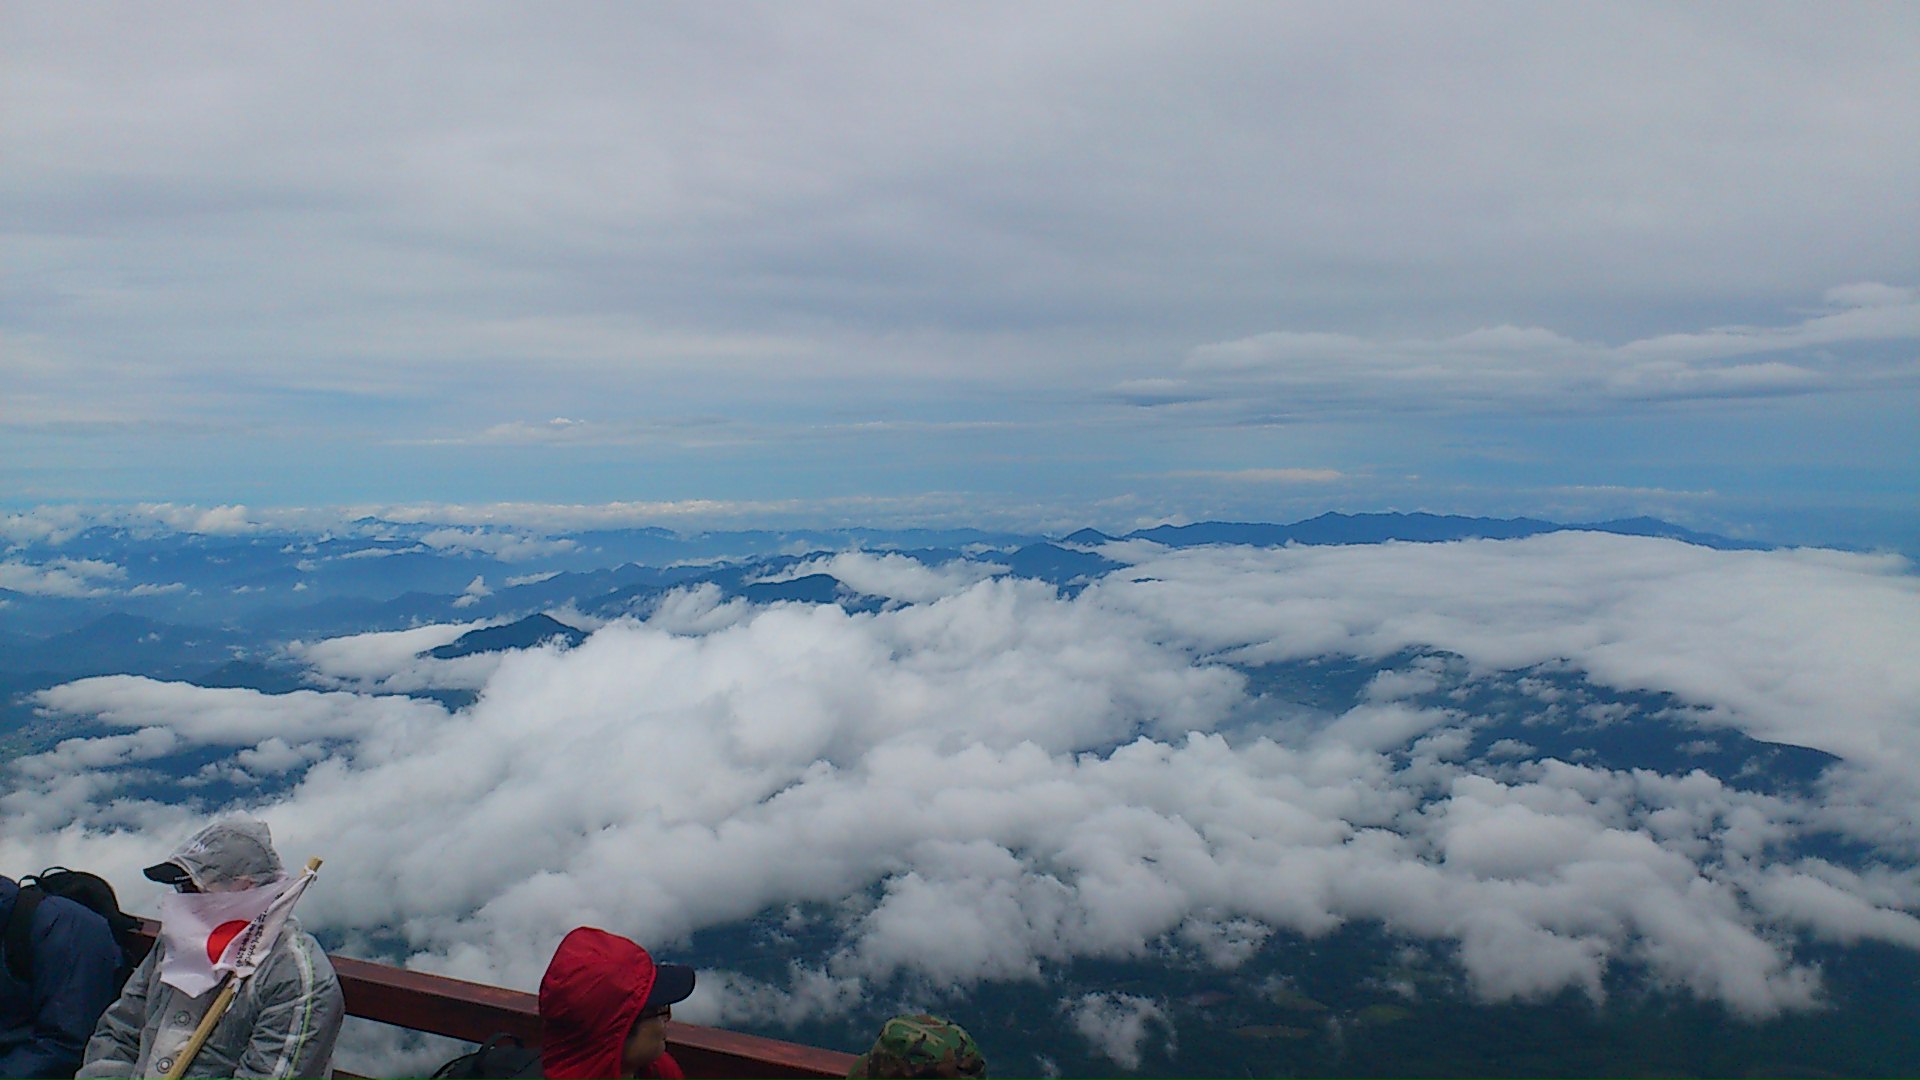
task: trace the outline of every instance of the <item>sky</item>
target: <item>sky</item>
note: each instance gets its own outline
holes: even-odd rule
[[[1829,989],[1810,943],[1920,948],[1920,740],[1911,705],[1920,698],[1920,583],[1899,556],[1822,550],[1720,551],[1657,539],[1566,532],[1510,542],[1172,550],[1133,540],[1101,549],[1126,565],[1073,596],[977,563],[928,567],[895,554],[829,553],[784,573],[829,572],[857,590],[909,602],[875,612],[728,600],[710,585],[671,594],[645,615],[598,623],[582,645],[436,660],[422,654],[469,628],[444,624],[290,645],[313,689],[274,695],[116,674],[39,691],[45,715],[100,723],[11,766],[0,799],[0,865],[81,864],[122,883],[125,906],[143,911],[159,893],[138,871],[205,820],[196,786],[215,779],[273,784],[239,804],[269,821],[284,859],[327,859],[301,917],[347,940],[347,955],[402,954],[413,967],[529,990],[568,927],[605,925],[702,967],[697,992],[675,1015],[698,1023],[780,1025],[844,1012],[904,978],[960,994],[993,980],[1037,981],[1074,960],[1143,960],[1234,971],[1278,933],[1318,936],[1355,922],[1451,948],[1468,991],[1486,1001],[1531,1001],[1567,990],[1605,1001],[1610,971],[1639,968],[1653,984],[1754,1020],[1822,1008]],[[1818,791],[1765,793],[1704,771],[1655,771],[1470,748],[1471,695],[1431,693],[1498,683],[1517,689],[1543,723],[1605,722],[1631,693],[1662,694],[1706,742],[1725,730],[1820,749],[1840,758]],[[690,934],[771,911],[828,942],[775,980],[691,952]],[[1133,993],[1069,990],[1058,1010],[1093,1049],[1128,1069],[1167,1025],[1162,1002]],[[1379,667],[1355,702],[1331,710],[1258,688],[1245,672],[1259,664],[1351,657]],[[1796,842],[1822,834],[1876,855],[1849,866],[1808,854]],[[158,759],[185,752],[205,766],[179,783],[152,788]],[[461,711],[394,693],[426,687],[479,690]]]
[[[619,504],[668,523],[695,507],[717,519],[1125,527],[1210,518],[1291,520],[1325,511],[1421,510],[1586,520],[1642,514],[1754,539],[1913,550],[1920,523],[1920,9],[1904,4],[1011,4],[928,5],[62,4],[4,1],[0,8],[0,213],[8,284],[0,298],[0,500],[8,509],[140,502],[256,508]]]

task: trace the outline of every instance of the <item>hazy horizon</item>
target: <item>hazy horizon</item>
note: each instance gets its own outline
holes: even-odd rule
[[[1292,526],[1323,519],[1347,519],[1355,524],[1436,518],[1462,522],[1533,522],[1565,528],[1646,524],[1678,527],[1685,534],[1741,546],[1882,552],[1920,559],[1920,537],[1830,523],[1803,527],[1771,520],[1764,524],[1700,521],[1683,514],[1668,518],[1642,514],[1580,518],[1542,513],[1474,514],[1453,509],[1306,507],[1297,515],[1247,513],[1239,516],[1194,518],[1184,514],[1141,514],[1095,504],[985,504],[950,493],[931,493],[895,503],[877,499],[741,502],[693,499],[675,503],[560,504],[532,502],[458,504],[431,502],[326,506],[260,506],[158,502],[41,504],[0,510],[0,555],[15,560],[33,550],[56,552],[90,529],[122,530],[135,537],[198,536],[213,539],[270,535],[414,538],[432,550],[488,552],[510,562],[552,551],[552,538],[651,531],[686,538],[764,533],[809,536],[892,534],[943,537],[977,536],[981,542],[1059,540],[1086,528],[1114,537],[1197,524]]]

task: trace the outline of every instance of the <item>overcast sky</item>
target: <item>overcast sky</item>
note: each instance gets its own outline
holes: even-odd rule
[[[1920,516],[1920,9],[1910,4],[1625,4],[320,5],[9,3],[0,3],[0,215],[8,283],[0,298],[0,498],[10,507],[137,500],[261,506],[534,503],[717,504],[832,520],[997,520],[1117,526],[1209,517],[1295,518],[1327,510],[1419,509],[1579,518],[1644,513],[1760,538],[1912,546]]]
[[[207,779],[290,781],[283,794],[240,800],[272,823],[284,857],[328,860],[302,916],[347,938],[347,954],[402,948],[416,967],[531,989],[560,935],[578,923],[612,927],[704,967],[686,1019],[775,1023],[843,1012],[902,974],[960,994],[984,980],[1033,979],[1073,959],[1181,955],[1204,968],[1235,969],[1277,931],[1320,935],[1349,920],[1452,946],[1470,988],[1485,1000],[1529,1000],[1567,988],[1602,998],[1609,971],[1639,970],[1664,987],[1755,1018],[1819,1007],[1828,988],[1807,940],[1920,948],[1920,739],[1911,708],[1920,697],[1920,585],[1898,557],[1821,551],[1722,552],[1661,540],[1569,532],[1522,541],[1325,548],[1167,550],[1136,542],[1106,548],[1129,565],[1067,600],[1046,584],[862,553],[823,557],[811,567],[871,593],[919,602],[871,615],[797,604],[757,608],[705,588],[676,594],[645,619],[608,622],[579,647],[437,661],[421,654],[468,628],[433,626],[293,646],[317,689],[279,695],[117,676],[80,680],[36,695],[49,715],[102,721],[0,775],[0,866],[85,865],[123,883],[128,908],[146,911],[159,892],[137,872],[203,821]],[[1727,778],[1469,752],[1475,694],[1421,698],[1459,685],[1516,687],[1537,720],[1604,722],[1629,692],[1663,693],[1709,743],[1729,728],[1841,757],[1818,793],[1764,795]],[[776,986],[687,953],[690,932],[809,903],[824,942]],[[1233,666],[1348,656],[1385,665],[1355,705],[1327,711],[1255,686]],[[1079,1030],[1125,1065],[1157,1007],[1148,1000],[1100,994],[1061,1003]],[[1876,855],[1851,868],[1795,852],[1796,841],[1819,835]],[[437,686],[481,689],[460,713],[388,692]],[[176,784],[152,786],[154,759],[184,753],[206,768]],[[1542,664],[1570,677],[1518,679]]]

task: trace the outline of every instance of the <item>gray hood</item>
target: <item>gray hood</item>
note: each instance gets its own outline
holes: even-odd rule
[[[234,817],[213,822],[191,836],[172,852],[164,862],[148,869],[147,877],[165,881],[170,873],[168,866],[178,867],[201,891],[224,891],[243,881],[246,887],[257,887],[279,879],[284,873],[282,862],[273,847],[269,830],[265,822],[247,817]]]

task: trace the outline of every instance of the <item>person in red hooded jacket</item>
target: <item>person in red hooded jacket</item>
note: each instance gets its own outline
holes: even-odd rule
[[[695,970],[682,964],[656,964],[644,948],[624,937],[588,926],[571,930],[558,947],[541,982],[538,999],[542,1028],[541,1064],[545,1077],[555,1080],[643,1077],[677,1080],[685,1075],[666,1049],[665,1025],[673,1006],[693,991]]]

